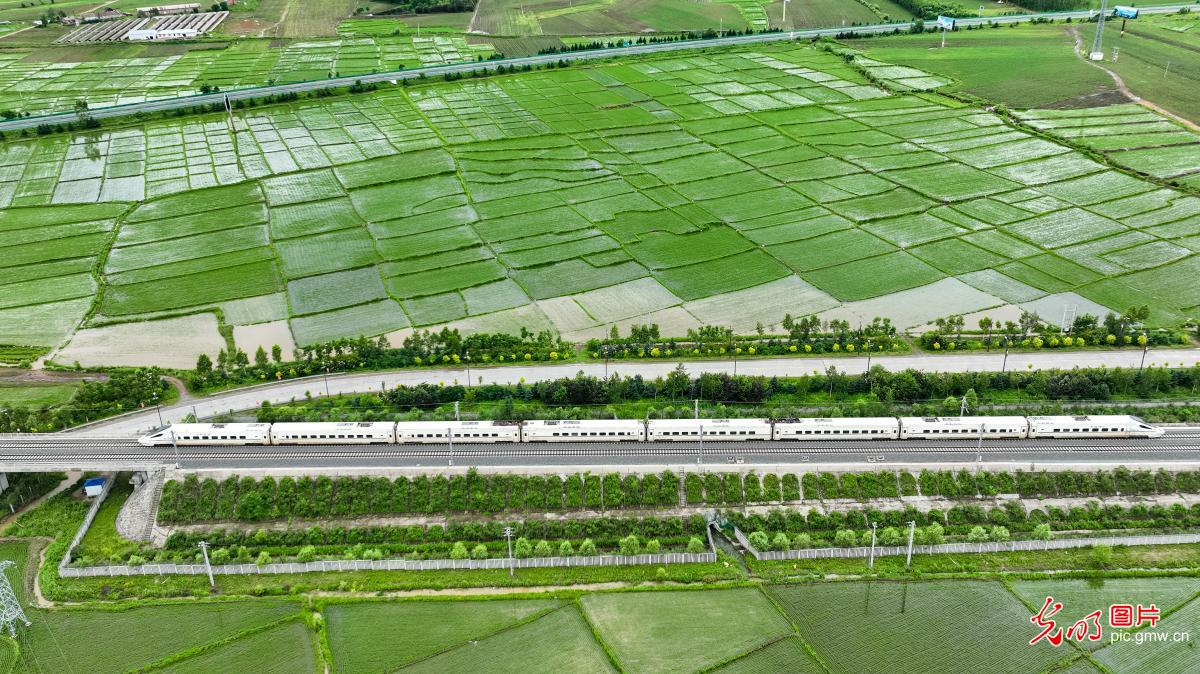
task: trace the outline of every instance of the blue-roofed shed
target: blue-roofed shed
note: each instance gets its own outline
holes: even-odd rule
[[[87,479],[84,483],[84,491],[86,496],[91,497],[99,496],[102,492],[105,484],[105,478],[101,477]]]

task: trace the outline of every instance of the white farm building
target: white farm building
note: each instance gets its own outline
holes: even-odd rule
[[[146,41],[159,40],[188,39],[193,38],[199,35],[199,31],[188,28],[178,28],[174,29],[153,29],[135,30],[131,31],[126,35],[126,39],[130,41]]]

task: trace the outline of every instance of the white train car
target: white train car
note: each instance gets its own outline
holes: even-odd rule
[[[615,419],[611,420],[534,420],[523,422],[521,429],[522,441],[527,442],[614,442],[631,441],[636,442],[645,440],[645,425],[641,420]]]
[[[764,419],[671,419],[669,420],[651,420],[648,425],[647,437],[649,441],[698,441],[702,438],[707,441],[725,441],[770,440],[772,437],[770,420]]]
[[[972,417],[901,417],[900,422],[900,439],[954,439],[958,438],[973,439],[982,436],[987,439],[1027,438],[1029,434],[1029,423],[1025,417],[1013,416],[976,416]]]
[[[271,444],[276,445],[317,445],[340,444],[390,444],[395,442],[395,422],[332,422],[288,423],[274,423],[271,428]]]
[[[1101,438],[1106,437],[1127,438],[1131,437],[1146,438],[1156,438],[1164,435],[1165,431],[1150,424],[1138,417],[1127,415],[1094,415],[1090,416],[1046,416],[1030,417],[1030,438]]]
[[[452,441],[456,443],[520,443],[520,426],[514,422],[478,421],[438,421],[436,422],[397,422],[396,427],[396,442],[403,444],[448,444]]]
[[[174,444],[185,446],[270,445],[270,424],[265,423],[187,423],[185,424],[174,424],[142,437],[137,441],[144,446],[170,446]]]
[[[864,417],[862,418],[803,418],[780,420],[774,421],[774,440],[894,440],[900,438],[900,425],[898,419],[893,417]]]

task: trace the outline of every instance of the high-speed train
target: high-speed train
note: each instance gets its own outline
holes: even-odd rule
[[[1091,416],[1049,416],[903,417],[752,419],[585,420],[373,422],[175,424],[159,429],[138,439],[143,446],[266,445],[403,444],[473,444],[553,442],[612,442],[848,440],[1087,438],[1159,438],[1166,432],[1133,415],[1095,415]]]

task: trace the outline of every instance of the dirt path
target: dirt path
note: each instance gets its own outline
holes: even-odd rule
[[[284,8],[279,20],[275,23],[259,31],[258,37],[266,37],[266,33],[269,31],[275,31],[272,37],[279,37],[278,33],[278,29],[282,27],[286,20],[295,0],[290,0]]]
[[[164,375],[162,378],[170,383],[176,390],[179,396],[178,400],[175,404],[186,404],[195,400],[195,396],[191,394],[184,382],[176,377]]]
[[[1078,26],[1072,26],[1067,29],[1074,39],[1076,55],[1089,65],[1107,73],[1111,78],[1118,91],[1131,101],[1169,118],[1187,127],[1194,132],[1200,133],[1200,125],[1192,121],[1182,117],[1160,106],[1133,93],[1116,72],[1088,58],[1084,50],[1083,40]]]

